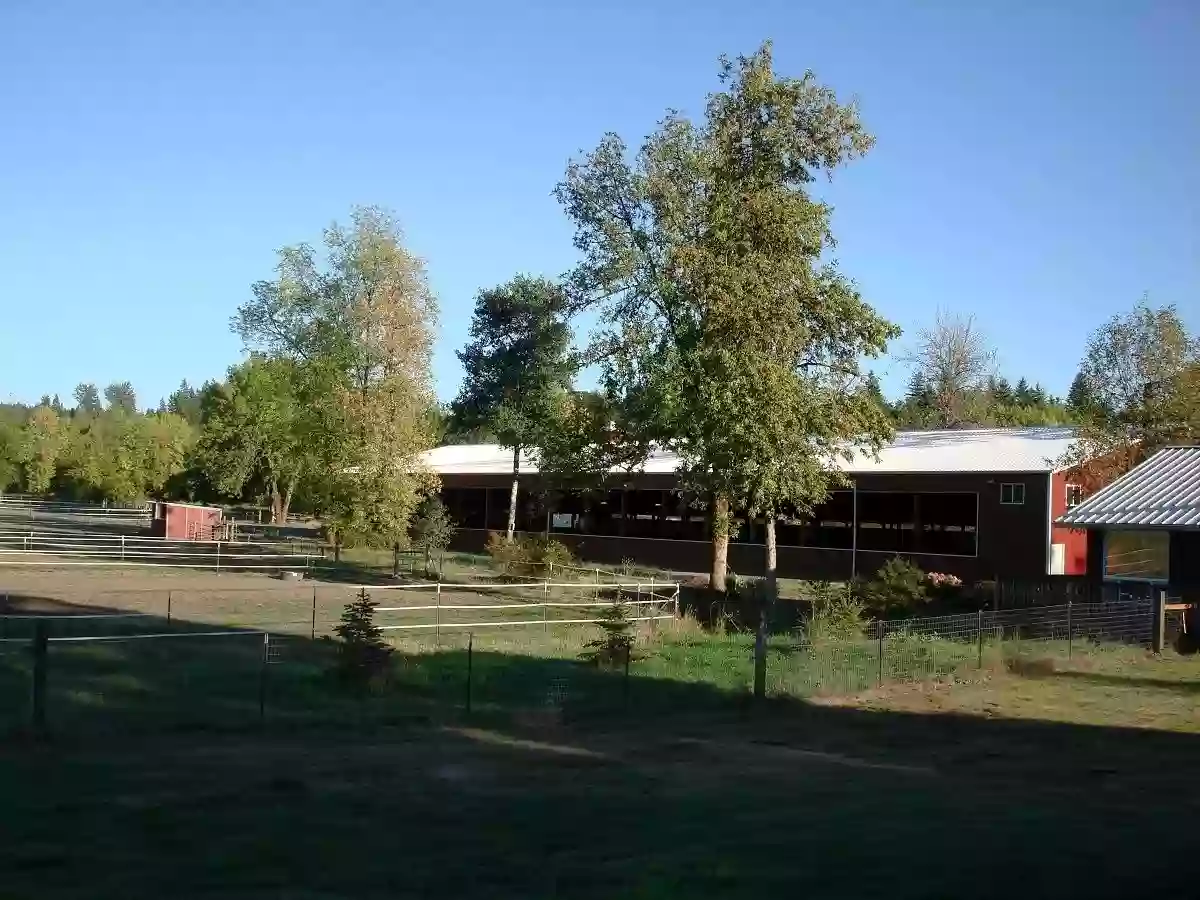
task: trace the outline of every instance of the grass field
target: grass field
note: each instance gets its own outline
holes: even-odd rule
[[[346,695],[327,676],[333,646],[310,638],[295,609],[311,614],[311,585],[287,586],[250,576],[135,571],[103,574],[51,570],[0,574],[0,590],[26,609],[137,609],[154,614],[153,628],[189,630],[271,616],[272,661],[264,667],[261,634],[51,645],[48,737],[27,734],[28,658],[25,642],[0,644],[0,750],[0,897],[538,897],[609,898],[813,896],[822,897],[1125,897],[1137,890],[1182,897],[1196,893],[1189,863],[1200,792],[1191,776],[1200,742],[1200,661],[1080,642],[1067,660],[1058,647],[988,647],[982,669],[970,645],[941,641],[896,645],[937,677],[881,687],[871,641],[819,658],[787,638],[772,643],[766,705],[749,704],[752,641],[748,635],[711,635],[688,622],[644,632],[628,678],[575,662],[588,630],[556,625],[477,632],[472,641],[472,711],[466,706],[466,634],[400,636],[390,683],[366,697]],[[160,606],[168,590],[178,603],[168,624]]]
[[[1070,718],[1067,696],[1101,701],[1115,686],[998,675],[975,687],[967,704],[994,703],[990,716],[897,712],[915,704],[909,691],[875,693],[863,708],[778,701],[755,713],[715,706],[705,713],[574,724],[418,722],[387,728],[215,733],[203,731],[128,740],[8,743],[0,751],[3,893],[15,897],[571,897],[762,897],[764,893],[824,897],[1125,897],[1149,888],[1166,897],[1195,893],[1189,862],[1200,795],[1192,776],[1197,736],[1155,728],[1195,725],[1181,716],[1176,699],[1194,689],[1173,663],[1153,670],[1154,688],[1128,684],[1114,719],[1143,729],[1005,718],[1007,698],[1025,696]]]

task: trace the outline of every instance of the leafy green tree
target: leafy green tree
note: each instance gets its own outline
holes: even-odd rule
[[[413,548],[424,553],[426,569],[426,575],[430,574],[430,563],[433,558],[441,554],[449,545],[455,534],[456,526],[447,509],[438,496],[432,495],[424,499],[418,508],[417,514],[410,528],[410,541]]]
[[[21,428],[15,424],[0,418],[0,493],[12,490],[18,487],[22,473],[22,452],[23,438]]]
[[[1081,426],[1079,439],[1061,463],[1078,466],[1077,477],[1086,491],[1104,485],[1165,445],[1200,443],[1200,339],[1191,333],[1174,306],[1154,307],[1144,298],[1131,312],[1113,317],[1091,335],[1078,373],[1083,382],[1075,394],[1089,398],[1090,408]]]
[[[1077,416],[1083,418],[1089,418],[1095,410],[1096,404],[1086,377],[1083,372],[1078,372],[1074,378],[1069,388],[1066,400],[1067,407]]]
[[[301,365],[306,381],[305,393],[313,424],[308,440],[325,476],[314,483],[314,504],[335,533],[360,535],[390,545],[405,538],[409,521],[421,497],[436,488],[436,476],[420,464],[420,454],[433,445],[434,423],[428,413],[435,403],[431,372],[432,339],[437,315],[437,302],[429,287],[423,263],[405,248],[395,217],[378,208],[355,208],[348,228],[335,224],[324,232],[324,268],[311,245],[299,245],[280,250],[276,279],[254,284],[252,299],[237,310],[232,326],[248,346]]]
[[[190,424],[197,427],[201,424],[205,392],[213,387],[212,383],[207,383],[200,389],[191,386],[185,378],[178,388],[169,395],[165,403],[165,410],[183,418]]]
[[[478,292],[468,344],[457,354],[465,369],[464,383],[451,409],[454,420],[467,429],[487,429],[501,446],[511,449],[513,462],[506,538],[511,541],[515,527],[521,452],[545,445],[560,428],[559,411],[578,364],[570,352],[571,330],[566,320],[567,299],[562,287],[548,279],[519,275],[506,284]]]
[[[1005,406],[1012,405],[1015,401],[1012,387],[1008,380],[1002,376],[992,379],[989,385],[989,392],[993,404],[997,406]]]
[[[95,384],[91,383],[80,383],[74,390],[73,395],[76,402],[76,414],[97,414],[103,409],[99,392]]]
[[[882,409],[891,414],[892,410],[891,406],[884,396],[880,382],[874,371],[868,373],[864,389],[869,397]]]
[[[878,354],[897,329],[874,314],[835,265],[820,261],[832,242],[828,207],[810,198],[806,186],[819,175],[866,151],[872,143],[852,106],[844,106],[812,77],[780,80],[773,75],[769,44],[752,56],[722,61],[721,77],[729,89],[712,95],[702,127],[671,113],[631,162],[621,139],[609,134],[590,155],[572,164],[556,193],[576,227],[575,243],[584,257],[571,275],[570,289],[577,304],[597,309],[601,326],[593,351],[608,396],[628,413],[623,425],[636,447],[667,446],[681,457],[680,475],[689,490],[713,496],[713,588],[724,587],[733,504],[766,514],[773,535],[774,513],[786,503],[804,509],[819,502],[836,476],[831,462],[848,443],[876,444],[889,434],[888,418],[864,389],[860,359]],[[774,547],[769,546],[767,567],[773,582]]]
[[[298,364],[287,358],[252,357],[246,362],[230,369],[228,380],[205,395],[202,409],[203,425],[198,457],[202,470],[218,489],[231,496],[240,497],[249,483],[263,485],[270,499],[272,522],[285,523],[295,489],[305,474],[316,466],[309,439],[312,428]]]
[[[129,381],[110,384],[104,391],[104,396],[107,402],[109,411],[132,415],[137,412],[136,395]]]
[[[31,413],[22,431],[20,453],[26,491],[35,494],[45,494],[50,490],[57,468],[59,458],[66,441],[67,433],[63,423],[49,405],[39,405]]]

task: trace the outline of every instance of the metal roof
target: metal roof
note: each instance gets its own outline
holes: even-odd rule
[[[1149,528],[1200,529],[1200,446],[1164,448],[1059,518],[1058,523],[1088,528]]]
[[[1034,427],[919,431],[899,432],[891,443],[882,449],[878,459],[868,453],[859,453],[851,463],[842,462],[839,467],[849,474],[1048,473],[1056,470],[1061,459],[1074,442],[1074,429],[1058,427]],[[512,472],[512,451],[494,444],[439,446],[423,456],[425,463],[440,474],[491,474]],[[672,474],[678,467],[679,459],[674,452],[658,451],[637,471],[649,474]],[[522,473],[536,473],[536,467],[528,454],[522,454],[521,469]]]

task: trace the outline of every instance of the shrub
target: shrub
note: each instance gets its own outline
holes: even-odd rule
[[[599,626],[604,632],[603,637],[587,642],[580,657],[599,666],[611,666],[623,664],[631,656],[634,639],[630,608],[619,591],[616,597],[599,617]]]
[[[863,601],[873,607],[885,613],[900,613],[911,612],[924,606],[929,600],[926,576],[918,566],[896,556],[881,567],[874,578],[860,588]]]
[[[494,531],[488,533],[485,551],[489,556],[494,564],[507,573],[511,566],[522,561],[524,552],[518,537],[509,542],[505,535]]]
[[[337,658],[337,673],[343,684],[360,689],[367,687],[386,670],[392,650],[384,640],[382,630],[374,623],[373,614],[377,604],[372,601],[366,590],[362,588],[356,598],[344,607],[340,623],[334,630],[339,639]]]
[[[558,541],[551,539],[542,540],[538,539],[540,544],[538,551],[540,555],[540,562],[544,565],[568,566],[574,565],[577,561],[569,547]]]
[[[537,536],[516,536],[509,542],[504,535],[496,532],[489,532],[485,549],[492,560],[505,574],[525,576],[541,576],[548,565],[567,566],[575,563],[575,558],[567,546],[558,541]]]
[[[865,625],[863,602],[848,591],[826,583],[821,590],[810,590],[809,597],[813,609],[803,627],[805,639],[811,644],[859,640],[863,636]]]
[[[417,515],[409,529],[411,544],[413,548],[424,552],[427,576],[430,558],[445,550],[454,536],[456,525],[438,496],[425,497],[418,508]]]

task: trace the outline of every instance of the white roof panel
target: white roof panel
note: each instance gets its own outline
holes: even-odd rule
[[[1005,472],[1014,473],[1049,473],[1057,468],[1057,462],[1073,444],[1074,429],[1058,427],[1035,428],[938,430],[900,432],[892,442],[882,450],[878,459],[861,452],[853,463],[840,465],[848,473],[873,474]],[[440,474],[481,474],[510,473],[512,469],[512,451],[495,444],[440,446],[424,454],[425,463]],[[673,452],[660,451],[653,454],[639,471],[649,474],[670,474],[676,470],[679,461]],[[529,454],[522,453],[521,472],[533,474],[537,471]]]
[[[1200,529],[1200,446],[1164,448],[1062,516],[1058,521],[1063,524],[1087,527]]]

